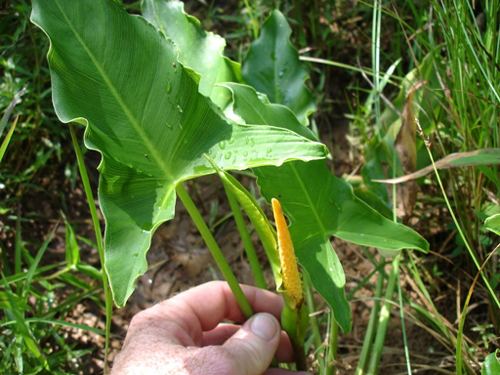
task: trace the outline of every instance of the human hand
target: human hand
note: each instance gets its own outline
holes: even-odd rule
[[[245,320],[227,283],[215,281],[200,285],[158,304],[135,315],[130,324],[122,350],[116,359],[112,371],[113,375],[125,374],[212,375],[282,375],[291,373],[281,369],[268,369],[275,355],[280,362],[292,361],[293,357],[291,344],[286,334],[282,332],[278,321],[283,305],[281,297],[271,292],[249,286],[241,286],[256,314],[241,326],[221,323],[224,319],[240,323]]]

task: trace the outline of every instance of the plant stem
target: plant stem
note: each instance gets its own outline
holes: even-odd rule
[[[381,334],[381,323],[383,316],[385,303],[379,314],[380,299],[384,282],[384,275],[382,271],[378,275],[375,295],[374,306],[371,312],[370,318],[364,339],[359,361],[355,374],[358,375],[365,374],[365,369],[368,364],[368,358],[373,350],[382,349],[376,346],[381,344],[377,340]],[[380,0],[373,0],[372,25],[372,36],[371,34],[372,46],[371,51],[373,75],[373,85],[376,95],[373,101],[373,107],[375,114],[375,131],[377,136],[380,136],[382,129],[381,117],[380,88],[380,39],[381,27],[382,5]],[[395,189],[393,189],[393,219],[395,215]],[[376,334],[375,344],[372,339]],[[382,263],[385,263],[383,256]],[[393,173],[396,171],[393,167]],[[383,335],[385,338],[385,330]],[[373,355],[369,358],[373,359]],[[374,344],[375,349],[372,349]]]
[[[329,331],[327,349],[326,371],[325,374],[328,375],[332,375],[336,373],[335,359],[337,355],[338,339],[338,326],[334,314],[333,310],[330,310],[329,323]]]
[[[303,342],[300,343],[297,342],[293,343],[294,353],[296,357],[296,362],[297,370],[300,371],[306,371],[307,369],[307,363],[306,359],[304,346]]]
[[[235,298],[239,305],[242,312],[247,319],[253,314],[253,312],[251,305],[243,292],[237,279],[230,267],[208,226],[206,224],[201,214],[192,200],[182,183],[179,183],[176,187],[176,191],[179,198],[182,202],[206,244],[216,264],[233,293]]]
[[[361,352],[357,367],[354,375],[360,375],[365,374],[365,369],[372,344],[375,331],[377,327],[377,318],[380,306],[380,300],[382,293],[384,282],[383,272],[380,272],[377,281],[375,292],[374,305],[371,312],[366,332],[364,338]]]
[[[16,116],[6,136],[2,142],[0,146],[0,164],[9,144],[12,136],[15,130],[19,117],[20,116]]]
[[[391,272],[390,272],[383,304],[380,311],[377,329],[377,333],[374,341],[372,354],[371,356],[367,374],[376,374],[382,353],[386,334],[392,308],[391,299],[394,293],[399,274],[399,266],[401,255],[399,254],[393,259]]]
[[[105,298],[105,312],[106,316],[105,327],[105,338],[104,361],[104,372],[105,374],[109,373],[108,361],[111,327],[111,322],[113,310],[113,301],[107,275],[105,268],[104,247],[102,232],[93,194],[84,160],[83,155],[74,130],[74,125],[69,124],[69,128],[73,146],[76,156],[80,175],[84,189],[91,216],[96,239],[97,249],[101,265],[101,270],[103,287]]]
[[[304,343],[305,333],[308,326],[309,318],[309,313],[307,305],[301,304],[300,306],[296,306],[289,304],[287,298],[285,298],[285,302],[281,314],[281,324],[283,329],[287,334],[292,345],[296,367],[300,371],[306,371],[307,365],[304,347]]]
[[[374,104],[376,123],[376,128],[379,134],[381,129],[379,128],[383,125],[380,122],[381,115],[380,90],[380,38],[381,26],[382,6],[380,0],[374,0],[373,16],[372,23],[372,64],[374,76],[374,88],[376,92],[376,99],[374,100]]]
[[[267,289],[267,284],[254,247],[238,203],[233,193],[223,184],[233,216],[243,244],[256,286],[263,289]]]
[[[313,298],[313,295],[310,281],[309,276],[307,272],[303,272],[303,283],[305,294],[305,298],[309,313],[313,315],[316,310]],[[309,316],[309,321],[315,346],[317,348],[321,347],[322,343],[321,335],[317,319],[315,315]]]
[[[412,372],[411,367],[409,347],[407,337],[406,331],[406,327],[404,315],[403,295],[402,292],[400,282],[397,283],[397,284],[400,314],[400,319],[402,327],[402,332],[404,348],[407,371],[408,375],[411,375]]]
[[[342,69],[360,73],[365,74],[369,76],[373,76],[374,74],[372,69],[367,67],[360,67],[352,65],[342,63],[337,61],[324,59],[315,57],[301,55],[299,58],[302,61],[310,62],[318,64],[328,65]],[[387,82],[397,87],[400,87],[400,82],[404,79],[396,75],[391,75]],[[379,74],[379,78],[383,80],[383,75]]]

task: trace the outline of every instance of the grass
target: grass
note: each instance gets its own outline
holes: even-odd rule
[[[498,47],[491,39],[491,35],[498,33],[498,24],[491,12],[498,10],[498,5],[486,2],[483,10],[471,8],[469,2],[457,1],[431,2],[432,7],[418,11],[412,8],[413,20],[418,22],[412,27],[395,6],[388,6],[383,10],[384,17],[393,18],[401,25],[400,38],[406,43],[410,53],[406,56],[393,56],[387,60],[387,65],[399,57],[408,59],[402,64],[414,67],[421,66],[420,79],[425,80],[424,91],[416,105],[420,113],[418,118],[424,135],[414,146],[420,155],[428,150],[430,159],[434,155],[444,156],[453,152],[466,151],[489,147],[497,147],[499,141],[497,113],[498,107],[497,89],[492,78],[497,76]],[[498,174],[497,167],[484,167],[448,171],[445,187],[437,175],[436,181],[424,181],[421,188],[428,193],[431,189],[446,202],[451,221],[457,230],[457,241],[459,245],[454,254],[443,254],[460,259],[461,270],[476,274],[480,265],[485,259],[484,244],[495,245],[488,235],[486,242],[479,213],[489,204],[496,204],[491,197],[498,193],[499,185],[495,178],[487,177]],[[417,308],[417,313],[424,315],[424,321],[440,327],[440,341],[445,342],[450,350],[454,350],[457,337],[463,336],[463,325],[456,330],[432,305],[428,305],[425,314]],[[361,135],[365,142],[380,129],[380,115],[376,102],[372,111],[358,112],[354,117],[354,131]],[[490,307],[490,315],[494,322],[496,298],[490,285],[493,276],[499,272],[494,260],[482,276],[483,284],[491,293],[484,293],[478,298]],[[457,351],[457,373],[477,371],[478,359],[473,357],[479,353],[475,350]],[[426,270],[413,268],[411,275],[427,294],[426,300],[430,303],[431,297],[420,277]],[[387,111],[403,113],[405,103],[397,101],[384,103]],[[432,59],[432,74],[425,75],[423,63],[427,59]],[[391,165],[390,155],[379,154],[375,167],[385,158],[385,165]],[[380,35],[381,31],[377,26],[378,18],[374,17],[373,35]],[[481,31],[476,17],[482,14],[486,19]],[[376,76],[379,62],[376,57],[373,62],[374,72]],[[365,155],[369,160],[375,154],[368,149]],[[378,50],[376,40],[373,44],[373,54]],[[431,187],[439,182],[440,192]],[[366,121],[374,123],[373,127],[366,127]],[[374,364],[367,372],[372,373],[375,368]],[[375,83],[372,91],[379,92]],[[410,352],[405,341],[405,352]],[[489,351],[487,346],[482,355]],[[453,14],[451,20],[446,14]],[[491,297],[492,303],[485,303]]]
[[[19,223],[17,227],[14,253],[14,264],[3,263],[1,275],[0,308],[3,314],[0,320],[0,347],[3,354],[0,363],[0,371],[5,374],[16,373],[33,373],[52,371],[57,373],[78,370],[81,358],[95,352],[95,348],[89,347],[85,348],[79,343],[70,339],[73,332],[82,330],[98,335],[105,335],[102,329],[83,323],[75,323],[68,320],[77,303],[88,300],[100,306],[99,288],[95,289],[96,277],[99,281],[99,272],[89,265],[78,260],[80,249],[72,227],[66,222],[66,262],[53,263],[49,266],[42,266],[41,261],[54,241],[60,224],[55,224],[40,247],[36,251],[34,257],[30,255],[22,236]]]
[[[417,168],[455,152],[500,147],[500,38],[499,2],[486,0],[479,4],[461,0],[433,0],[418,2],[361,1],[356,3],[315,0],[313,5],[297,0],[249,2],[241,0],[222,5],[216,2],[186,4],[199,14],[207,27],[227,36],[231,56],[242,56],[269,10],[278,4],[289,18],[302,59],[311,69],[311,87],[320,100],[320,111],[313,121],[324,138],[330,135],[337,123],[350,122],[350,156],[340,155],[349,161],[354,175],[361,164],[365,185],[378,203],[394,212],[400,198],[395,192],[369,182],[367,176],[391,177],[401,172],[395,158],[393,124],[400,119],[408,103],[405,77],[414,69],[416,77],[411,84],[422,83],[411,103],[422,131],[416,138]],[[93,202],[95,154],[74,156],[69,130],[58,122],[51,105],[49,75],[45,60],[47,41],[29,22],[30,1],[7,1],[0,9],[0,59],[2,79],[0,83],[0,109],[4,115],[17,94],[25,93],[0,126],[0,237],[1,241],[0,326],[0,373],[74,372],[92,356],[102,356],[108,349],[85,345],[70,335],[77,330],[108,338],[111,327],[109,294],[97,260],[102,257],[99,217]],[[426,257],[411,253],[391,261],[365,249],[373,271],[352,285],[347,294],[356,302],[369,291],[372,305],[360,343],[347,353],[362,363],[356,373],[392,372],[386,350],[390,346],[400,347],[398,371],[407,373],[425,368],[432,373],[477,373],[484,358],[497,347],[500,318],[491,289],[499,287],[498,238],[483,229],[484,212],[499,204],[500,187],[499,172],[495,165],[439,171],[442,181],[431,175],[417,181],[419,191],[412,216],[398,219],[414,224],[432,243],[433,254]],[[315,316],[311,340],[324,343],[320,365],[324,374],[332,361],[341,372],[346,336],[335,334],[335,328],[322,313]],[[108,315],[107,323],[95,326],[71,320],[76,305],[95,305],[101,322]],[[413,332],[418,332],[440,356],[422,359]],[[82,187],[78,172],[84,165],[84,156],[89,175]],[[138,1],[126,2],[130,11],[139,12]],[[327,350],[329,339],[338,344],[339,351]],[[306,296],[308,304],[320,310],[312,295]],[[389,333],[394,326],[401,330],[401,338]],[[244,232],[244,222],[238,218],[240,230]],[[245,240],[251,253],[251,240]],[[327,338],[319,332],[330,332]]]
[[[45,59],[48,45],[46,39],[29,21],[31,6],[29,1],[7,1],[0,6],[0,61],[2,78],[0,82],[0,109],[3,116],[0,128],[6,131],[1,134],[0,193],[0,331],[0,372],[5,374],[26,373],[77,373],[84,366],[91,369],[91,357],[100,358],[101,354],[97,344],[106,331],[100,324],[86,323],[82,316],[73,316],[79,306],[103,311],[101,272],[94,267],[92,252],[94,246],[82,216],[89,215],[74,199],[74,193],[81,190],[77,175],[77,166],[72,151],[69,131],[57,121],[51,102],[50,79]],[[88,336],[93,344],[83,344],[79,337]]]
[[[72,143],[77,159],[78,166],[87,202],[92,220],[92,224],[96,240],[96,245],[99,257],[101,268],[100,272],[101,274],[102,286],[104,290],[105,312],[106,319],[105,326],[104,368],[106,374],[109,370],[107,361],[109,352],[111,328],[111,322],[113,310],[113,301],[106,271],[104,269],[104,244],[100,221],[97,211],[95,200],[90,183],[82,152],[76,136],[76,133],[73,125],[69,125]],[[71,254],[68,258],[74,261],[78,256],[75,254]]]

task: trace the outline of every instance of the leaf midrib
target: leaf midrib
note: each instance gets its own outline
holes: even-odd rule
[[[274,48],[274,54],[275,58],[273,61],[273,65],[274,83],[275,81],[274,88],[274,102],[280,103],[282,102],[282,98],[281,91],[279,85],[279,80],[278,65],[277,60],[278,62],[278,57],[277,44],[276,40],[273,40],[274,45],[273,50]],[[278,24],[278,28],[279,30],[279,26]],[[277,33],[278,35],[278,30]]]
[[[129,109],[110,79],[92,52],[80,36],[75,28],[74,28],[67,15],[62,8],[58,0],[54,0],[55,3],[67,24],[84,50],[87,54],[104,81],[113,96],[123,111],[135,131],[144,143],[149,152],[158,166],[162,171],[166,179],[173,181],[175,180],[164,163],[161,157],[154,146],[151,142],[138,121]]]
[[[341,230],[336,229],[329,232],[324,225],[322,220],[317,211],[312,199],[295,166],[293,162],[288,163],[297,181],[298,185],[303,193],[308,203],[309,207],[320,230],[323,237],[326,237],[332,235],[342,238],[342,233],[350,234],[355,232],[351,231]],[[363,238],[367,239],[371,238],[379,242],[383,242],[390,243],[396,242],[399,240],[389,240],[386,236],[374,234],[365,234]],[[384,247],[380,246],[380,248],[384,248],[388,250],[396,250],[392,247]],[[415,245],[413,248],[421,248]],[[338,223],[338,227],[341,227],[340,223]],[[296,225],[300,225],[300,223],[295,223]],[[397,248],[403,248],[401,245]],[[402,244],[404,242],[398,241]]]
[[[320,229],[322,235],[325,236],[327,235],[327,231],[316,209],[311,197],[302,180],[298,174],[298,172],[293,162],[290,162],[290,167],[294,174],[294,175],[298,182],[298,184],[303,193],[306,198],[312,213]],[[300,225],[299,223],[296,224]]]

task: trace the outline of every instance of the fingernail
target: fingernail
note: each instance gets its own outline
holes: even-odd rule
[[[277,331],[277,326],[276,319],[270,315],[265,313],[261,313],[255,315],[252,319],[250,326],[252,332],[264,340],[268,341],[272,339],[275,335]]]

